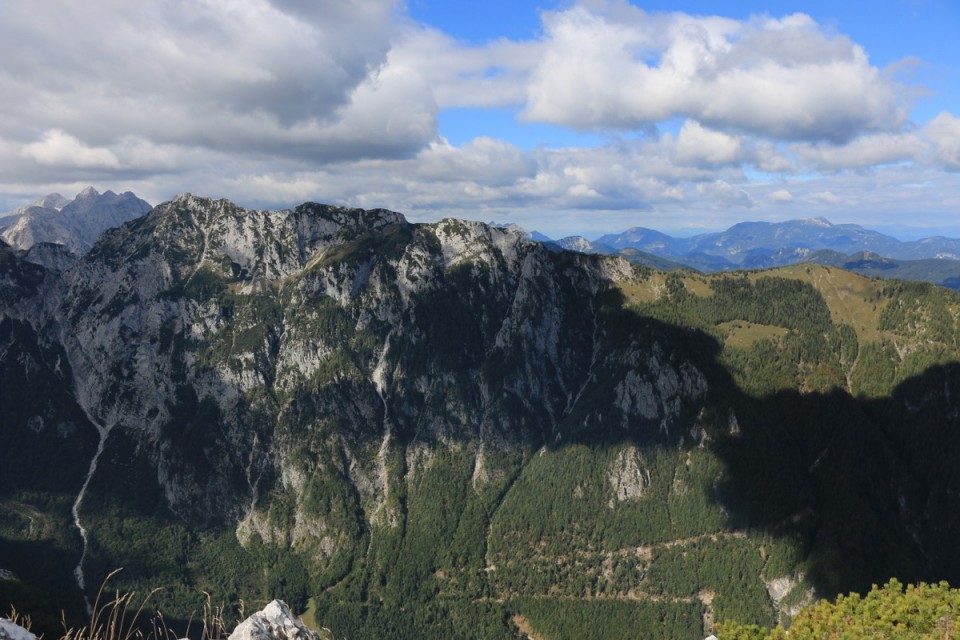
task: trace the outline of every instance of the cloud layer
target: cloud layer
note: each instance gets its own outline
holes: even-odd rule
[[[131,189],[156,203],[183,191],[228,196],[251,206],[284,206],[307,199],[396,208],[419,220],[447,215],[516,221],[555,233],[618,229],[639,224],[671,228],[722,225],[745,218],[823,215],[850,221],[859,211],[896,218],[897,211],[947,216],[960,190],[960,120],[948,110],[927,122],[912,122],[910,98],[919,88],[900,85],[891,70],[875,67],[861,45],[801,14],[740,20],[673,13],[647,13],[623,1],[586,0],[566,9],[541,13],[542,35],[525,41],[498,40],[474,47],[405,16],[403,5],[393,0],[333,0],[317,3],[288,0],[97,0],[82,4],[52,0],[41,5],[14,0],[0,4],[0,210],[53,190],[71,191],[92,183],[102,188]],[[453,146],[438,132],[438,115],[450,108],[514,109],[521,123],[597,133],[605,143],[588,147],[551,144],[532,147],[478,133],[472,141]]]

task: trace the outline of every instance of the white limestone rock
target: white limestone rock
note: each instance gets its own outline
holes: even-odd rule
[[[227,640],[320,640],[319,634],[307,628],[291,613],[287,604],[280,600],[273,600],[262,610],[254,614],[238,625]]]
[[[617,502],[640,500],[651,483],[651,472],[646,466],[638,447],[630,446],[624,448],[619,452],[609,468],[607,476],[613,495],[608,504],[609,508],[614,508]]]
[[[24,628],[7,619],[0,618],[0,640],[37,640],[36,636]]]

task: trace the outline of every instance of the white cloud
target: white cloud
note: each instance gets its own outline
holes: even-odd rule
[[[706,199],[709,203],[735,207],[748,208],[753,207],[755,203],[747,191],[742,188],[732,185],[722,180],[718,180],[711,183],[701,183],[696,186],[697,192]]]
[[[829,34],[807,16],[797,14],[780,20],[762,19],[740,21],[675,14],[648,14],[616,2],[594,3],[544,15],[545,38],[543,56],[531,76],[525,119],[588,129],[629,129],[679,116],[691,118],[714,128],[728,128],[781,139],[846,141],[864,132],[888,130],[902,125],[907,115],[896,86],[870,63],[863,49],[843,36]]]
[[[253,157],[198,149],[195,156],[178,155],[175,160],[186,164],[182,173],[129,173],[108,181],[50,172],[43,184],[15,182],[5,174],[0,192],[23,195],[19,204],[51,191],[73,194],[89,183],[100,189],[131,190],[155,204],[182,191],[229,198],[244,206],[267,207],[290,206],[309,200],[369,208],[384,207],[403,212],[413,222],[453,216],[486,221],[516,222],[558,237],[576,233],[618,231],[637,225],[670,230],[692,227],[718,229],[748,219],[781,219],[787,201],[794,215],[828,215],[833,222],[855,222],[869,226],[940,219],[942,226],[955,225],[956,211],[960,209],[960,173],[948,173],[920,165],[887,165],[870,172],[840,172],[781,179],[766,184],[749,178],[733,167],[708,168],[680,167],[669,163],[672,147],[649,140],[613,143],[598,148],[539,149],[525,151],[502,141],[481,138],[456,147],[440,140],[411,158],[362,160],[309,167],[298,161],[263,162]],[[0,156],[10,148],[0,142]]]
[[[457,148],[444,141],[432,144],[420,153],[414,166],[410,167],[411,174],[436,180],[463,181],[467,180],[492,185],[501,185],[511,183],[522,177],[532,177],[536,172],[536,162],[519,148],[506,142],[486,137],[478,137]]]
[[[90,148],[108,148],[129,135],[158,143],[255,153],[307,155],[328,160],[378,155],[394,156],[414,153],[435,136],[436,105],[419,75],[402,66],[392,65],[388,55],[396,29],[394,0],[333,0],[313,5],[288,1],[271,3],[266,0],[147,1],[134,3],[103,0],[80,4],[62,0],[37,4],[14,0],[0,9],[0,83],[4,88],[0,102],[5,117],[0,129],[1,136],[31,144],[44,132],[58,129]]]
[[[82,167],[118,168],[120,163],[113,152],[105,148],[94,148],[87,146],[75,137],[60,130],[55,129],[46,132],[40,141],[26,145],[22,150],[22,155],[42,164]]]
[[[771,202],[782,204],[792,202],[794,198],[791,192],[786,189],[779,189],[768,194],[768,198]]]
[[[863,136],[842,145],[827,143],[805,144],[794,145],[792,149],[799,157],[819,170],[827,171],[849,169],[856,169],[919,159],[928,145],[915,134],[896,134],[884,133]]]
[[[780,145],[777,145],[770,141],[762,140],[754,140],[751,146],[751,150],[749,160],[755,167],[761,171],[769,173],[791,173],[796,170],[795,163],[783,150]]]
[[[709,164],[716,165],[736,163],[742,159],[742,147],[740,139],[719,131],[713,130],[703,127],[699,122],[689,120],[684,123],[677,137],[675,153],[678,161],[682,164]]]
[[[531,41],[521,42],[498,40],[479,46],[467,46],[457,43],[453,38],[434,29],[422,27],[413,27],[406,30],[397,41],[390,55],[394,63],[417,71],[430,87],[436,103],[442,108],[471,107],[492,107],[518,105],[524,102],[528,75],[539,59],[541,47],[539,43]]]

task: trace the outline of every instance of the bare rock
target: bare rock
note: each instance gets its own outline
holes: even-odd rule
[[[26,629],[7,619],[0,618],[0,640],[37,640],[36,636]]]
[[[291,612],[287,604],[280,600],[273,600],[262,610],[254,614],[238,625],[227,640],[320,640],[319,634],[305,627]],[[0,640],[5,640],[1,635]]]

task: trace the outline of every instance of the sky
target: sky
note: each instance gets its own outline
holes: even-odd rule
[[[680,235],[719,230],[744,220],[777,221],[817,216],[885,231],[905,239],[941,234],[960,238],[960,0],[891,0],[881,3],[750,1],[490,0],[482,3],[445,0],[87,0],[0,1],[0,211],[10,210],[54,191],[70,197],[86,187],[133,192],[155,205],[185,192],[231,200],[245,207],[286,208],[307,201],[397,210],[416,223],[452,217],[517,224],[556,238],[576,234],[592,237],[641,225]]]

